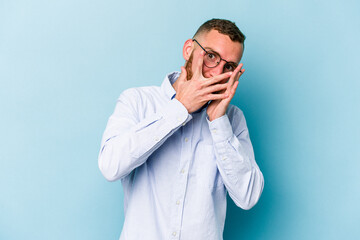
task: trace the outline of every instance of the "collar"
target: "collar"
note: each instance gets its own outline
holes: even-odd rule
[[[164,93],[169,99],[173,99],[175,97],[176,93],[176,92],[172,85],[178,78],[180,76],[180,72],[175,71],[171,73],[167,74],[161,86],[161,88]]]

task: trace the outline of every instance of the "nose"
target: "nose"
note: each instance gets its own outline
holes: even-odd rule
[[[219,75],[223,73],[224,65],[225,63],[221,61],[216,67],[212,68],[211,67],[209,72],[212,78],[213,77]]]

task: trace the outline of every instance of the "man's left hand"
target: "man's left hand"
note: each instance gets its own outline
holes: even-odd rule
[[[234,95],[236,91],[237,87],[239,83],[238,81],[241,75],[244,73],[245,69],[241,69],[243,65],[244,64],[239,64],[239,65],[234,71],[230,77],[228,83],[228,87],[223,91],[227,93],[228,97],[223,99],[215,100],[211,101],[207,108],[207,114],[209,118],[210,121],[212,121],[224,115],[226,115],[225,114],[230,102]]]

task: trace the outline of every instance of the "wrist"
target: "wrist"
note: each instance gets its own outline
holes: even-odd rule
[[[211,111],[208,106],[207,112],[208,118],[211,122],[212,121],[225,115],[226,113],[226,111],[222,109],[219,111],[220,110],[216,111],[216,110]]]
[[[186,109],[188,112],[189,113],[191,113],[188,106],[185,104],[184,103],[180,96],[177,94],[175,97],[175,99],[181,103]]]
[[[225,115],[225,113],[217,115],[211,116],[213,115],[208,115],[209,121],[214,121],[216,119],[221,117]]]

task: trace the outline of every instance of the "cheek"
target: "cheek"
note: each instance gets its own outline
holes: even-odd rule
[[[209,68],[204,65],[203,64],[202,72],[204,77],[206,78],[210,78],[216,76],[217,76],[223,73],[222,68],[223,67],[219,66],[215,68]],[[227,79],[222,80],[224,81],[218,82],[221,83],[225,83],[229,80]]]
[[[203,65],[202,72],[203,76],[206,78],[210,78],[211,76],[210,70],[212,70]]]

